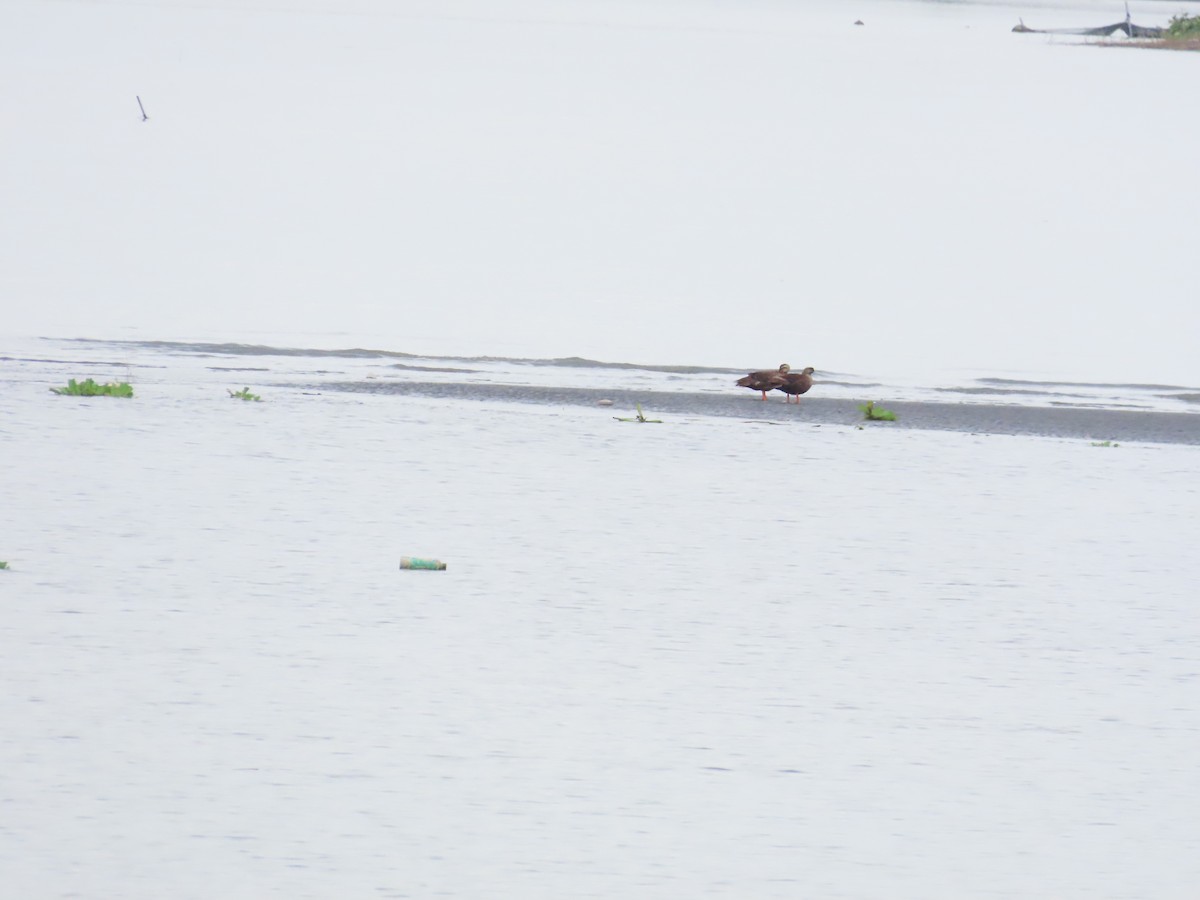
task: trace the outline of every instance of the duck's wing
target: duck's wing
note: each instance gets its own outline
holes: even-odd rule
[[[788,377],[785,382],[785,386],[783,389],[790,393],[797,394],[801,394],[807,392],[811,387],[813,383],[811,376],[804,374],[797,374]]]
[[[750,373],[737,381],[736,385],[761,390],[770,390],[774,387],[783,383],[784,377],[778,370],[763,370]]]

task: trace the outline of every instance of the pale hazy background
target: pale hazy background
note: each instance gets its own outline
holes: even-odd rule
[[[5,1],[0,7],[0,336],[215,339],[455,353],[725,365],[805,364],[886,378],[956,369],[1089,380],[1200,383],[1194,348],[1200,324],[1192,262],[1200,235],[1193,184],[1200,122],[1191,112],[1200,55],[1080,46],[1070,39],[1010,33],[1019,18],[1036,27],[1095,25],[1122,19],[1121,3],[919,3],[835,0],[407,2],[377,0],[72,2]],[[1157,25],[1197,3],[1132,3],[1134,22]],[[152,118],[140,122],[136,94]]]

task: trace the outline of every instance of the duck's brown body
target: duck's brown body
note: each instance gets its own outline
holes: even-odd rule
[[[763,370],[750,373],[737,381],[737,385],[761,392],[763,401],[767,400],[767,392],[782,385],[790,370],[790,366],[785,363],[780,366],[778,370]]]
[[[811,367],[806,367],[801,373],[788,373],[776,388],[786,394],[785,401],[789,403],[794,395],[796,404],[800,404],[800,395],[806,393],[813,385],[812,374],[816,371]]]

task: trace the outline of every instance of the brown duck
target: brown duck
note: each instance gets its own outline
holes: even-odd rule
[[[813,384],[812,374],[816,371],[811,367],[806,367],[802,372],[785,374],[783,383],[775,387],[786,394],[785,401],[790,403],[793,395],[797,406],[800,402],[800,395],[806,393]]]
[[[764,370],[750,373],[737,381],[737,385],[762,392],[762,401],[767,401],[767,391],[780,387],[784,382],[790,370],[790,366],[785,363],[780,366],[778,370]]]

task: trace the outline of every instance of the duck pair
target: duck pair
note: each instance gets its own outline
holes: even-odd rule
[[[812,375],[816,370],[808,366],[800,372],[793,373],[790,366],[785,363],[780,366],[778,370],[764,370],[750,373],[736,382],[737,385],[762,392],[762,400],[767,401],[767,390],[780,390],[786,394],[785,402],[790,403],[793,396],[796,398],[795,403],[800,404],[800,395],[808,391],[813,383]]]

